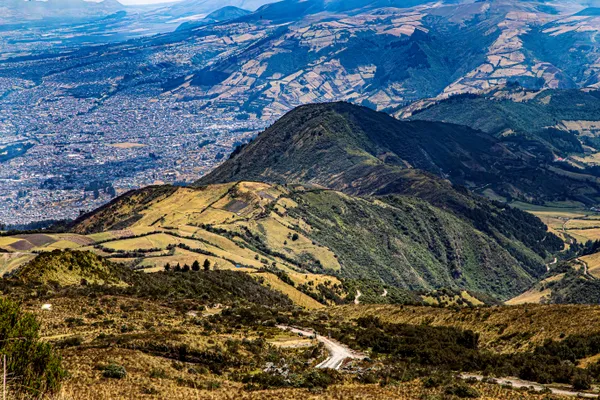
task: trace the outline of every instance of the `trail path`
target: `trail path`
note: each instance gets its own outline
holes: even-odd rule
[[[308,330],[278,325],[278,328],[297,334],[308,337],[313,337],[318,341],[324,344],[330,354],[330,356],[322,362],[315,367],[317,368],[329,368],[338,370],[346,359],[364,359],[365,356],[352,350],[346,346],[326,337],[320,335]]]
[[[550,271],[550,267],[551,265],[555,265],[557,262],[557,257],[555,257],[553,261],[551,263],[547,264],[546,265],[547,272]]]
[[[359,301],[360,295],[361,297],[361,293],[358,289],[357,292],[357,293],[354,300],[354,302],[357,306],[360,302]]]
[[[546,388],[550,390],[553,394],[564,396],[583,398],[598,398],[598,395],[595,394],[579,392],[556,388],[541,385],[537,383],[526,381],[516,378],[499,378],[495,379],[498,384],[503,385],[510,385],[514,388],[527,388],[532,387],[534,390],[539,391],[545,390]],[[463,379],[475,378],[481,382],[484,378],[483,376],[474,374],[462,374],[459,376]]]

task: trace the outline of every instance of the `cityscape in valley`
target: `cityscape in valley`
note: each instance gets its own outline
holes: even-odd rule
[[[485,92],[512,82],[534,89],[595,88],[598,83],[598,49],[593,45],[600,26],[593,7],[584,8],[575,1],[549,5],[523,1],[468,2],[448,5],[418,1],[383,8],[378,2],[352,5],[341,2],[294,2],[295,11],[289,14],[286,6],[274,4],[253,14],[232,5],[216,10],[222,2],[191,2],[130,8],[104,1],[83,20],[72,20],[78,12],[74,4],[70,16],[44,23],[31,19],[32,30],[10,23],[10,13],[0,36],[0,155],[0,182],[1,188],[0,219],[5,225],[76,218],[81,211],[90,211],[119,194],[154,183],[190,183],[222,161],[238,144],[246,142],[295,106],[322,101],[349,101],[402,117],[452,95]],[[34,15],[19,3],[38,5],[42,2],[26,2],[14,1],[13,15]],[[69,12],[57,2],[56,9]]]
[[[550,400],[600,397],[600,4],[595,0],[100,0],[0,0],[0,345],[1,391],[14,400],[238,399]]]

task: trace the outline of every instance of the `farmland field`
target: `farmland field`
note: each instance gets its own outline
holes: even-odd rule
[[[539,218],[549,227],[552,232],[556,234],[568,243],[574,239],[581,243],[591,240],[596,240],[600,239],[600,212],[587,209],[580,203],[571,202],[555,203],[548,206],[543,206],[533,205],[521,202],[512,202],[511,206],[527,211],[535,215]]]

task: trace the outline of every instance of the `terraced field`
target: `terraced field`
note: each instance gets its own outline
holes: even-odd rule
[[[581,243],[584,243],[589,240],[600,240],[600,213],[596,211],[585,208],[583,204],[572,202],[557,203],[547,206],[540,206],[528,204],[520,202],[512,202],[512,206],[529,212],[540,218],[549,228],[554,233],[569,243],[574,239]]]
[[[146,272],[162,271],[166,266],[190,266],[197,261],[202,266],[207,259],[211,269],[233,269],[252,273],[265,284],[288,295],[302,307],[317,308],[324,306],[308,295],[281,280],[276,274],[264,272],[268,269],[286,274],[296,285],[302,285],[308,293],[318,294],[316,287],[321,285],[342,287],[338,279],[328,275],[308,273],[301,266],[307,262],[317,262],[324,270],[339,271],[340,264],[331,250],[307,238],[294,227],[301,226],[306,232],[311,230],[305,222],[288,216],[286,209],[298,206],[290,198],[280,198],[286,192],[285,188],[259,183],[245,182],[213,186],[210,190],[181,188],[164,197],[158,197],[138,208],[130,208],[129,202],[119,203],[119,210],[109,209],[129,221],[136,221],[123,226],[122,219],[114,219],[114,223],[101,232],[92,232],[93,219],[82,220],[73,230],[79,233],[57,234],[34,234],[0,237],[0,248],[6,252],[0,259],[0,274],[12,272],[32,259],[39,253],[60,249],[89,250],[114,262],[124,263],[135,269]]]

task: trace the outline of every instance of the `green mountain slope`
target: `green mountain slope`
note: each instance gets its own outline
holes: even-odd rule
[[[594,135],[585,135],[585,131],[567,123],[571,121],[596,121],[600,113],[600,92],[575,90],[550,90],[539,92],[530,92],[517,88],[512,90],[500,89],[484,95],[467,95],[457,96],[434,104],[413,114],[411,120],[441,121],[463,125],[478,129],[498,137],[504,137],[512,141],[530,139],[539,140],[552,151],[562,154],[585,152],[582,145],[597,147],[600,142]]]
[[[346,103],[313,104],[300,107],[289,113],[240,151],[234,154],[229,161],[201,180],[198,184],[233,181],[241,179],[255,180],[266,179],[278,182],[293,182],[314,183],[358,194],[371,193],[398,179],[412,180],[413,168],[443,176],[447,175],[457,180],[473,179],[478,172],[484,173],[492,167],[492,162],[501,157],[508,159],[515,158],[492,137],[466,128],[445,124],[422,122],[400,122],[384,114]]]
[[[509,165],[511,156],[520,171],[526,170],[533,179],[540,177],[535,168],[489,135],[468,128],[439,123],[403,122],[365,108],[343,103],[335,103],[300,107],[283,118],[249,144],[235,152],[230,159],[207,176],[198,181],[198,185],[247,179],[283,183],[305,182],[342,191],[351,195],[376,196],[377,200],[391,206],[397,203],[404,204],[409,198],[431,208],[420,227],[426,231],[419,235],[419,226],[399,225],[407,232],[419,237],[432,237],[430,228],[448,232],[449,227],[442,224],[434,210],[441,209],[450,213],[458,222],[478,231],[482,236],[470,236],[464,242],[477,248],[472,254],[479,263],[473,261],[471,273],[482,267],[486,252],[483,248],[504,247],[532,277],[543,272],[542,258],[549,252],[559,250],[562,246],[555,236],[548,233],[540,220],[526,213],[481,198],[434,175],[438,174],[460,183],[485,175],[500,182],[505,178],[497,164]],[[373,271],[375,265],[390,265],[385,248],[390,249],[399,232],[385,231],[396,224],[380,214],[369,220],[369,212],[361,211],[345,220],[337,215],[333,220],[332,229],[321,240],[331,239],[331,248],[340,247],[345,240],[353,251],[363,253],[355,259],[365,260],[354,264],[361,271]],[[448,249],[445,271],[452,277],[451,259],[455,258],[467,260],[470,246],[460,246]],[[366,220],[364,228],[376,233],[374,242],[370,243],[358,227],[348,228],[352,221],[360,221],[363,216]],[[427,251],[419,257],[423,260],[440,250],[439,241],[433,240],[426,245]],[[303,218],[316,221],[329,218],[312,210]],[[327,209],[328,200],[314,210]],[[415,275],[422,277],[428,273],[425,268]],[[428,276],[425,281],[436,282],[437,277]],[[359,245],[351,241],[361,237]],[[310,204],[320,201],[312,198]],[[400,207],[407,212],[413,209]],[[385,259],[374,262],[379,257]],[[353,210],[361,209],[356,205]]]
[[[298,289],[305,291],[306,278],[315,274],[381,282],[394,287],[415,290],[429,290],[444,287],[486,293],[502,300],[513,297],[531,286],[545,271],[543,257],[556,243],[537,218],[511,209],[482,209],[473,201],[471,212],[480,216],[469,219],[453,210],[435,206],[419,198],[399,195],[359,197],[306,185],[281,186],[254,182],[240,182],[192,188],[174,188],[154,187],[122,196],[103,209],[79,219],[71,230],[103,240],[92,249],[118,261],[129,260],[135,268],[161,269],[167,261],[173,265],[191,257],[207,258],[220,269],[241,267],[251,275],[272,267],[285,273]],[[124,238],[115,234],[117,228],[130,234]],[[143,207],[135,206],[132,201],[145,202]],[[127,210],[137,210],[133,219]],[[107,232],[98,234],[99,226]],[[466,195],[456,194],[460,198],[469,199]]]
[[[588,203],[593,203],[593,199],[585,198],[600,191],[597,179],[570,175],[568,170],[550,168],[551,154],[544,156],[528,147],[505,142],[489,134],[466,127],[446,123],[423,121],[399,121],[385,114],[345,103],[329,103],[299,107],[282,118],[245,147],[234,153],[230,160],[199,181],[198,184],[221,182],[244,179],[280,182],[309,182],[355,194],[392,193],[424,194],[439,193],[443,183],[430,177],[427,172],[474,190],[492,190],[503,197],[528,201],[563,200],[567,197],[582,197]]]

